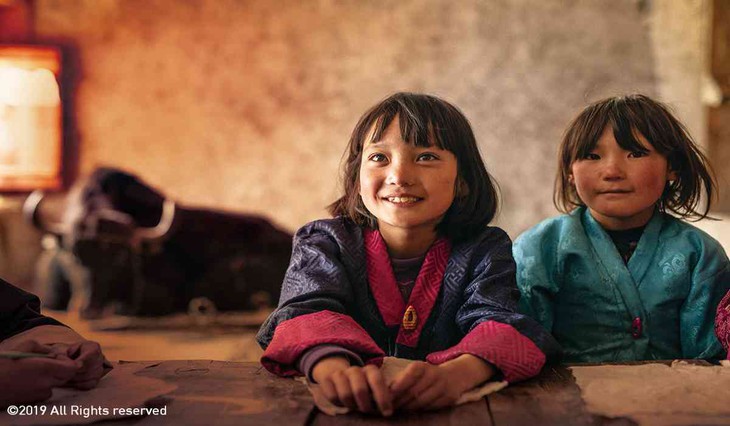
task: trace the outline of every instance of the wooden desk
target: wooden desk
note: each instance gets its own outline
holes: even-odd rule
[[[300,381],[279,378],[269,373],[255,362],[189,361],[165,361],[158,363],[145,363],[148,367],[134,374],[159,379],[177,385],[177,389],[156,402],[156,407],[166,406],[166,415],[120,419],[101,423],[113,425],[264,425],[269,426],[308,425],[341,425],[390,424],[423,426],[434,425],[631,425],[637,424],[628,418],[606,418],[590,414],[581,398],[581,392],[570,370],[564,366],[546,367],[538,377],[506,388],[481,401],[435,412],[401,413],[387,419],[357,414],[333,417],[322,414],[314,407],[308,391]],[[697,413],[697,417],[679,424],[696,424],[702,422],[702,413]]]

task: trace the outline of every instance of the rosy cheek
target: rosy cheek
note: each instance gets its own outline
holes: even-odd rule
[[[456,184],[456,180],[455,178],[445,177],[446,178],[442,178],[439,182],[440,186],[446,187],[450,186],[454,186]]]
[[[370,181],[365,181],[361,183],[361,187],[360,191],[363,195],[367,196],[371,195],[372,190],[373,186]]]

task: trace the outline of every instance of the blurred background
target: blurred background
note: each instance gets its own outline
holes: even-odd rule
[[[134,175],[177,202],[206,209],[262,216],[288,234],[309,221],[326,216],[325,207],[338,196],[339,164],[351,131],[362,112],[394,91],[430,92],[457,105],[471,121],[485,162],[501,187],[502,209],[495,223],[514,237],[542,219],[558,214],[551,201],[557,146],[567,124],[587,103],[612,95],[641,92],[669,104],[713,162],[720,184],[720,198],[713,213],[722,219],[730,209],[730,25],[730,0],[405,0],[401,1],[297,0],[0,0],[0,80],[0,136],[0,182],[4,193],[0,216],[0,276],[14,284],[38,293],[36,272],[43,234],[22,219],[21,206],[31,189],[44,186],[50,197],[63,200],[72,185],[101,166],[118,168]],[[254,316],[242,330],[191,331],[184,325],[167,331],[136,330],[134,334],[116,333],[106,346],[118,349],[110,358],[151,359],[177,354],[179,358],[256,359],[259,353],[251,337],[259,317]],[[48,75],[11,81],[11,68],[50,70],[55,78],[57,95],[28,95],[48,82]],[[112,332],[92,329],[81,319],[59,312],[59,316],[102,341]],[[726,246],[730,236],[727,223],[701,223]],[[10,137],[21,122],[29,121],[32,137]],[[44,175],[42,180],[20,179],[12,174],[29,170]],[[30,107],[26,121],[12,115]],[[36,146],[33,154],[19,154],[23,146]],[[173,349],[153,351],[165,341]],[[19,92],[22,101],[11,99],[10,92]]]

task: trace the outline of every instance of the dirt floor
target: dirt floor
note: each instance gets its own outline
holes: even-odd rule
[[[222,315],[212,318],[196,318],[186,315],[158,318],[137,318],[119,317],[93,321],[83,320],[73,313],[45,310],[44,314],[53,317],[74,329],[85,337],[100,343],[107,358],[112,361],[126,360],[130,361],[149,360],[178,360],[207,359],[229,361],[259,361],[262,351],[254,339],[259,326],[269,312],[235,315]]]

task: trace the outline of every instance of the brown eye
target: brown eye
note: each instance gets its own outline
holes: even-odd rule
[[[627,156],[630,158],[639,158],[644,157],[648,155],[648,152],[640,151],[633,151]]]
[[[371,155],[368,158],[369,161],[378,162],[383,162],[387,160],[387,159],[384,154],[376,153]]]
[[[440,159],[435,155],[431,153],[423,153],[418,156],[417,161],[432,161]]]

